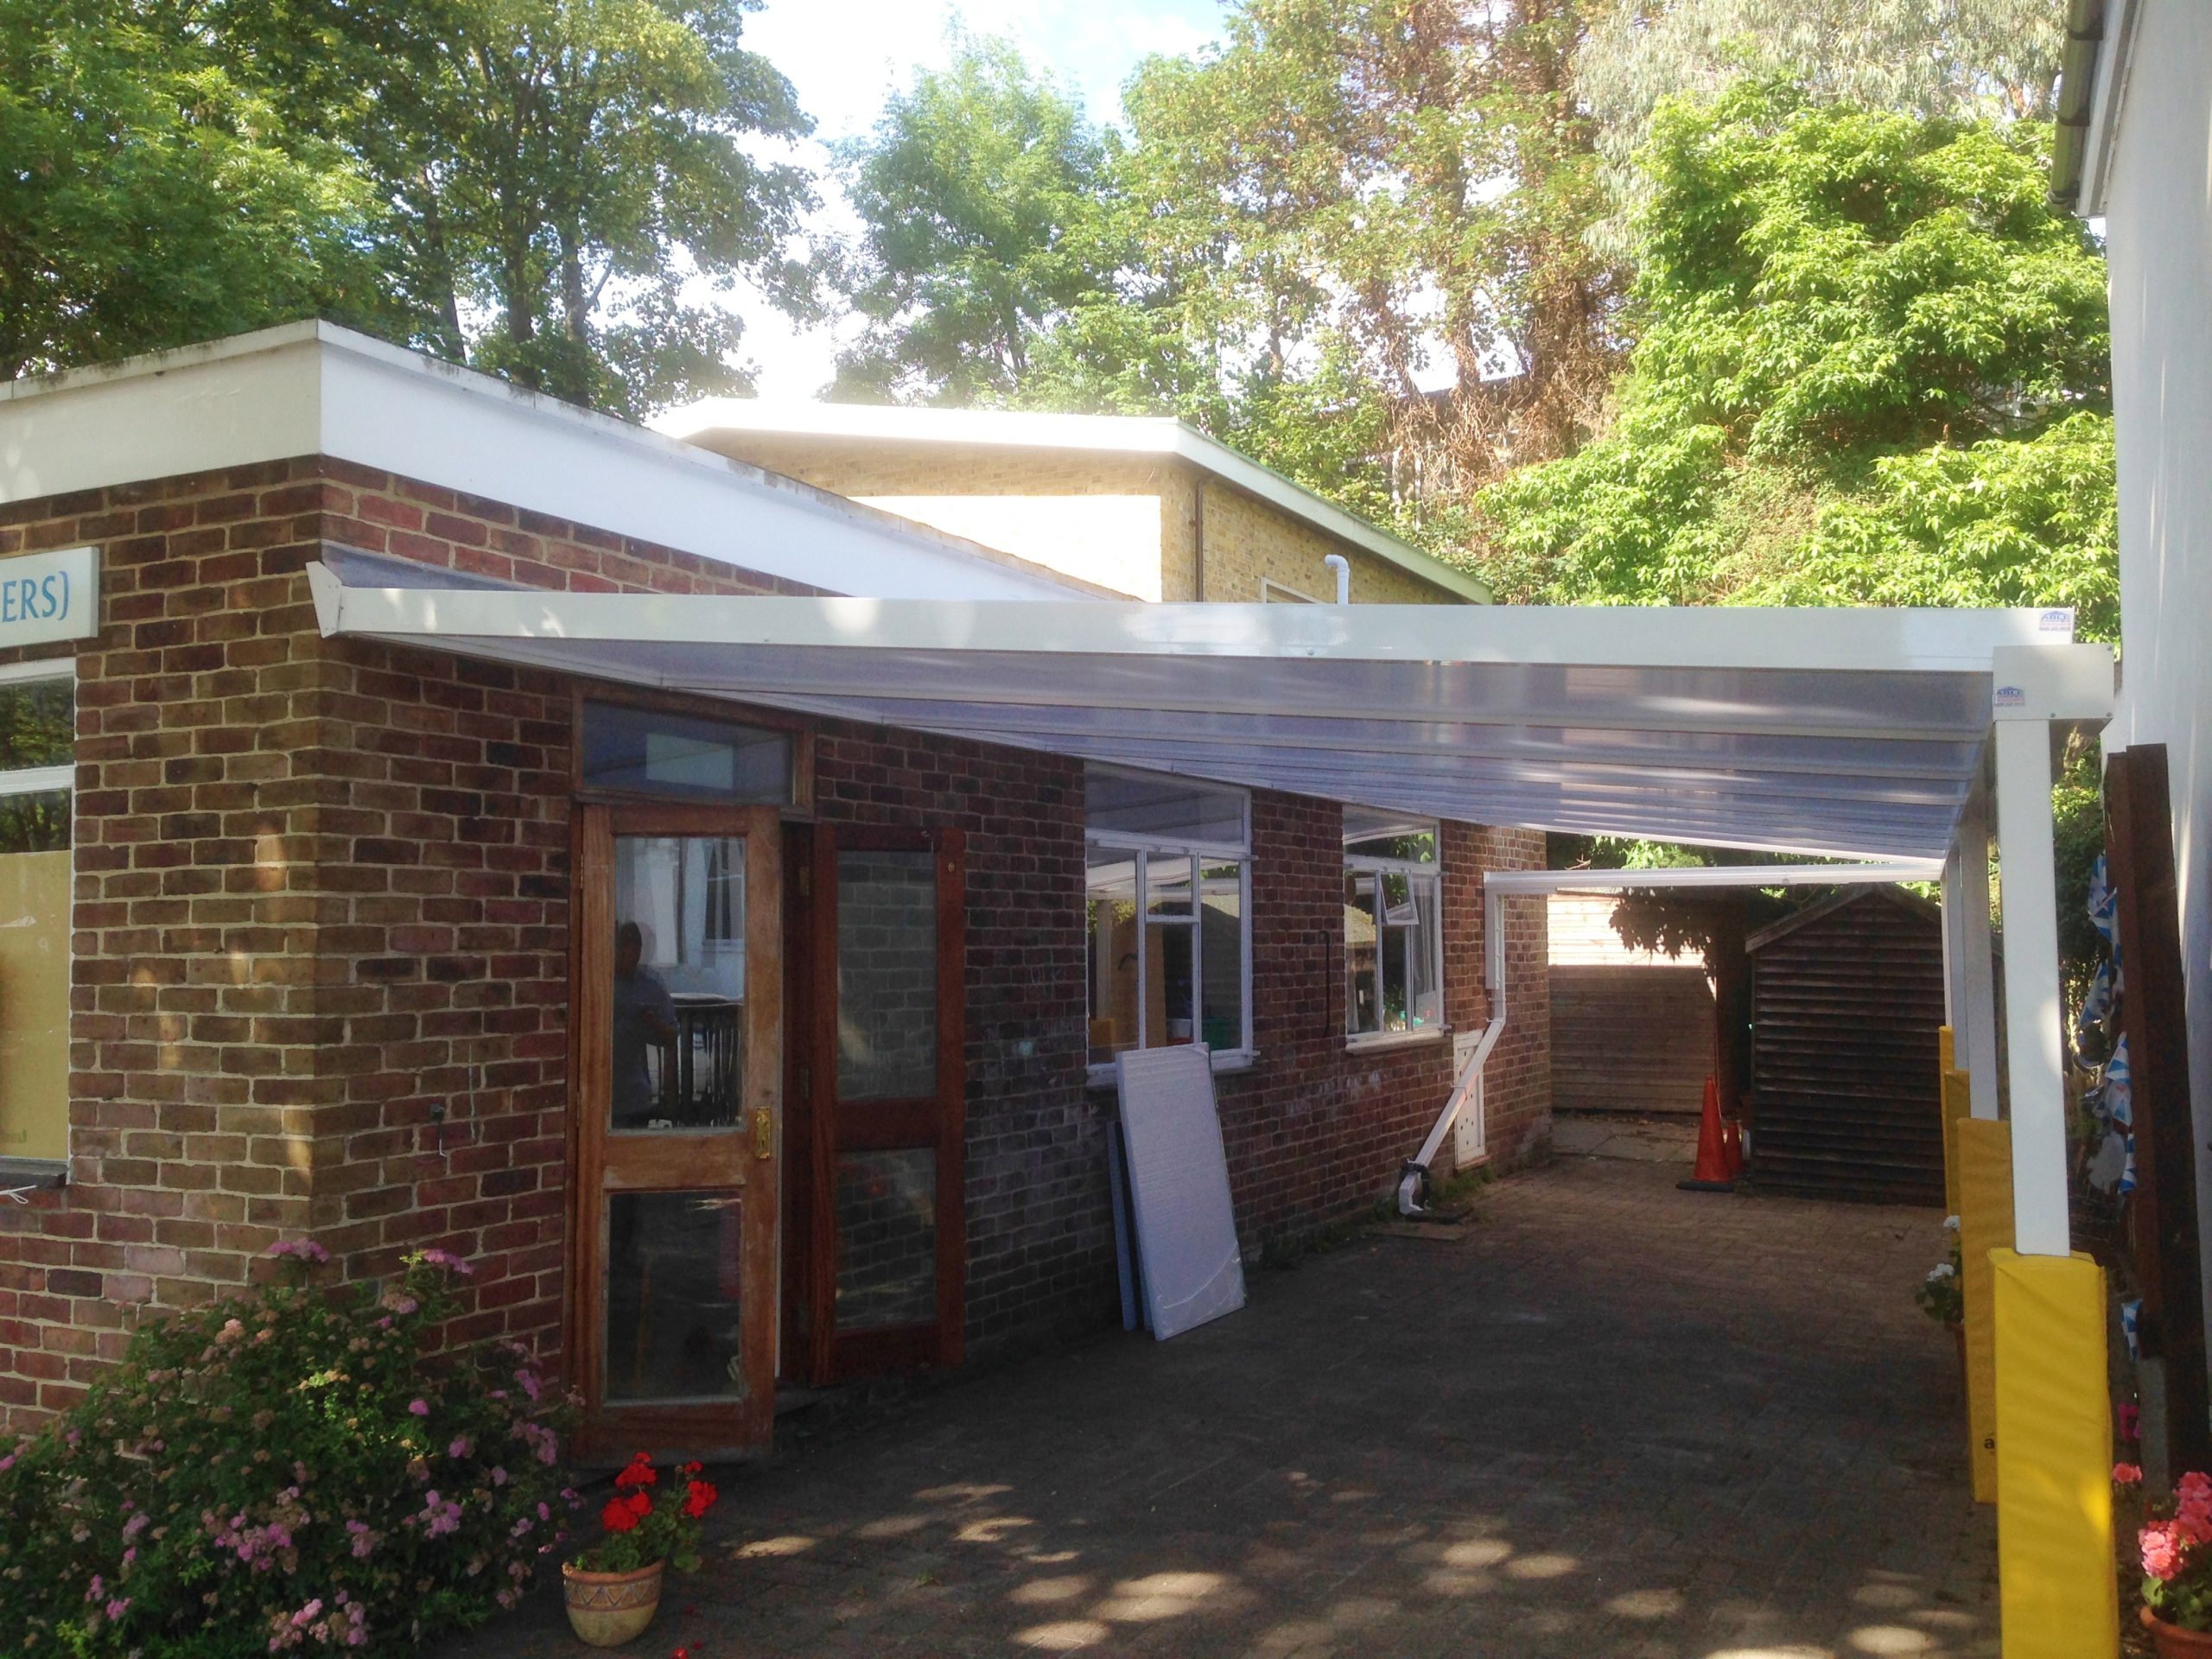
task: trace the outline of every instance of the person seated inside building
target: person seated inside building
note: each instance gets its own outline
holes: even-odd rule
[[[658,1077],[667,1079],[678,1032],[675,1005],[669,991],[658,976],[644,966],[645,942],[642,926],[632,919],[620,923],[617,931],[613,997],[612,1086],[613,1126],[620,1130],[650,1128],[654,1118],[667,1116],[652,1055],[658,1050]]]

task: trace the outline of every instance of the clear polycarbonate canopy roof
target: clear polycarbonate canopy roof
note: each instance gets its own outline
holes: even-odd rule
[[[1329,606],[607,594],[495,588],[334,550],[310,571],[323,631],[661,688],[1465,821],[1831,855],[1940,859],[1979,777],[1992,717],[1993,651],[2070,641],[2069,611],[1801,610],[1379,605]]]

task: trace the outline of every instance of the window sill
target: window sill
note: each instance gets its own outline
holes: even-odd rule
[[[64,1160],[0,1158],[0,1192],[65,1187],[68,1180],[68,1163]]]
[[[1211,1056],[1211,1071],[1217,1075],[1249,1071],[1259,1058],[1257,1052],[1250,1049],[1214,1052]],[[1088,1065],[1086,1074],[1086,1087],[1090,1089],[1110,1089],[1116,1085],[1116,1067],[1112,1064]]]
[[[1348,1036],[1345,1045],[1346,1052],[1355,1054],[1375,1051],[1408,1047],[1440,1042],[1451,1035],[1452,1028],[1446,1025],[1409,1031],[1362,1033]]]

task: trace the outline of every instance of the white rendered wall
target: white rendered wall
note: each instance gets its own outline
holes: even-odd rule
[[[2212,7],[2199,0],[2138,0],[2137,32],[2126,61],[2116,143],[2106,194],[2120,486],[2123,651],[2121,703],[2106,738],[2108,747],[2156,741],[2166,745],[2174,798],[2201,1217],[2212,1217],[2212,1154],[2205,1146],[2212,1122]]]
[[[1160,498],[1156,494],[966,495],[855,495],[855,500],[1117,592],[1153,602],[1162,600]]]

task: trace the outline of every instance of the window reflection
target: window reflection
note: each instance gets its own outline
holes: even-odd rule
[[[746,975],[745,838],[741,837],[623,837],[615,842],[613,981],[611,988],[612,1124],[618,1131],[736,1127],[742,1114]]]

